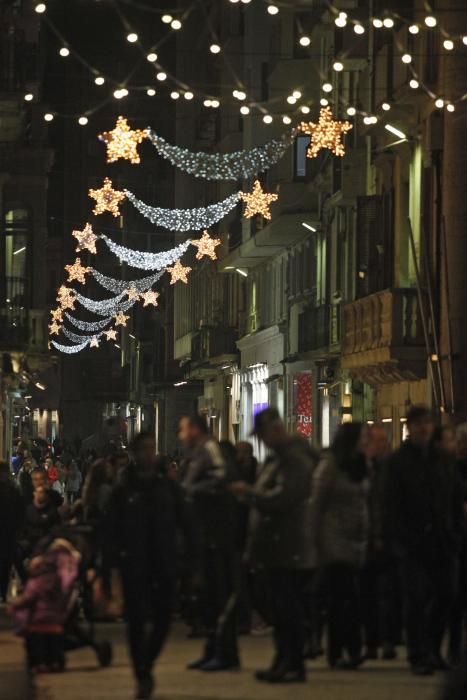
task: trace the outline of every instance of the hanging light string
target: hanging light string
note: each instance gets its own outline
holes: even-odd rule
[[[102,234],[100,237],[106,244],[111,252],[115,254],[121,262],[125,262],[135,268],[145,270],[161,270],[166,268],[180,259],[187,250],[191,244],[191,240],[185,241],[172,250],[166,251],[159,253],[153,253],[142,251],[136,251],[115,243],[113,240]]]
[[[61,344],[54,340],[50,341],[52,346],[53,346],[60,352],[66,354],[76,354],[84,350],[90,343],[91,339],[89,339],[79,344],[69,345],[65,345]]]
[[[160,271],[153,275],[136,280],[119,280],[115,278],[105,276],[94,268],[90,268],[90,273],[99,284],[104,288],[117,294],[119,294],[130,288],[135,288],[140,292],[146,291],[157,283],[164,273],[164,270]]]
[[[104,329],[110,324],[112,320],[112,315],[106,318],[101,321],[88,322],[77,319],[67,312],[65,312],[65,316],[70,323],[81,330],[92,332]]]
[[[196,177],[211,180],[237,180],[250,177],[267,170],[281,159],[294,140],[296,134],[295,130],[291,130],[284,134],[282,138],[272,140],[262,146],[236,152],[211,154],[203,152],[195,153],[183,148],[170,144],[153,130],[148,128],[148,137],[157,150],[160,156],[168,160],[174,166]]]

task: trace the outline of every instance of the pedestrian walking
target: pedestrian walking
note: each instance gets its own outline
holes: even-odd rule
[[[65,491],[67,502],[72,505],[78,497],[81,489],[82,481],[82,477],[81,472],[76,461],[72,460],[68,466],[65,481]]]
[[[359,593],[359,577],[366,558],[369,533],[369,521],[368,502],[369,485],[366,458],[368,435],[367,428],[358,423],[346,423],[339,428],[329,451],[322,459],[313,477],[311,531],[317,554],[317,563],[322,570],[323,584],[326,592],[328,621],[328,644],[327,655],[329,666],[336,669],[355,669],[361,664],[361,619]]]
[[[197,550],[195,536],[196,532],[180,487],[165,476],[162,462],[156,458],[154,437],[149,433],[141,433],[135,437],[131,446],[133,461],[122,474],[109,500],[105,525],[104,564],[104,577],[109,590],[111,567],[115,564],[119,569],[122,577],[128,640],[134,673],[137,683],[136,698],[151,698],[154,686],[152,670],[164,646],[169,630],[176,584],[178,556],[177,536],[179,529],[183,530],[185,542],[185,559],[192,573],[196,568]]]
[[[309,519],[312,475],[317,457],[303,438],[289,435],[276,408],[267,408],[255,416],[254,433],[272,452],[253,486],[244,481],[232,484],[231,489],[234,494],[252,507],[252,528],[248,555],[254,565],[264,569],[268,586],[271,594],[272,620],[274,627],[275,656],[269,669],[257,671],[256,678],[261,681],[273,683],[305,682],[304,649],[305,643],[303,594],[304,574],[314,567]]]
[[[463,507],[461,486],[450,457],[433,444],[434,424],[431,412],[426,406],[412,406],[407,415],[408,440],[388,459],[385,481],[385,501],[387,533],[399,562],[405,595],[408,659],[413,673],[417,675],[431,675],[435,669],[445,670],[448,666],[440,654],[441,643],[456,595],[458,580],[458,559],[463,523]]]

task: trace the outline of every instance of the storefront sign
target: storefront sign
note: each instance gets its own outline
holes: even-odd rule
[[[311,438],[313,434],[313,409],[312,386],[312,374],[307,372],[297,374],[294,378],[295,400],[296,430],[297,432],[307,438]]]

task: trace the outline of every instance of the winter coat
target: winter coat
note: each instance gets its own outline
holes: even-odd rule
[[[44,505],[40,507],[32,503],[26,508],[23,540],[25,544],[25,548],[27,552],[31,553],[42,538],[51,534],[54,528],[61,523],[61,519],[57,509],[52,499],[52,491]]]
[[[179,485],[158,472],[141,477],[134,465],[130,465],[122,474],[121,478],[110,497],[104,521],[104,566],[107,576],[112,566],[118,566],[125,577],[130,576],[135,580],[146,582],[161,579],[174,579],[177,573],[178,555],[178,531],[183,530],[186,549],[186,561],[191,567],[197,559],[196,531],[193,525],[193,519],[183,497],[183,493]]]
[[[78,577],[79,566],[79,557],[72,547],[48,551],[34,562],[23,592],[12,604],[13,617],[17,631],[25,631],[29,628],[36,626],[64,626],[70,607],[71,596]]]
[[[213,438],[208,438],[203,444],[194,450],[187,458],[184,464],[186,472],[182,484],[187,500],[192,503],[201,544],[205,548],[220,548],[225,551],[229,549],[234,551],[236,532],[237,509],[235,499],[227,490],[227,484],[235,479],[236,475],[232,470],[233,465],[229,465],[224,459],[218,442]]]
[[[267,461],[259,475],[248,500],[253,509],[251,520],[251,530],[248,548],[248,558],[254,566],[268,568],[312,569],[315,563],[311,540],[310,521],[309,523],[312,477],[313,471],[318,458],[310,449],[305,440],[299,437],[291,437],[289,441]]]
[[[314,473],[312,491],[311,514],[311,527],[313,540],[316,550],[318,567],[338,563],[345,563],[357,567],[362,567],[365,561],[369,534],[369,510],[368,505],[369,483],[367,477],[360,481],[352,480],[343,469],[338,468],[331,453],[328,453],[322,460]]]
[[[415,445],[411,441],[407,441],[390,457],[386,465],[384,485],[384,521],[385,535],[392,544],[396,554],[401,557],[410,557],[427,564],[439,565],[449,557],[456,554],[460,547],[463,519],[463,492],[457,468],[449,456],[434,446],[428,447],[425,451]]]

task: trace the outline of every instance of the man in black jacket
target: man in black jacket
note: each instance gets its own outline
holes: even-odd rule
[[[400,563],[406,603],[406,627],[409,664],[416,675],[430,675],[435,669],[443,670],[446,666],[439,652],[449,613],[455,597],[459,548],[462,522],[462,499],[458,476],[448,457],[432,444],[434,422],[430,410],[423,406],[413,406],[406,417],[410,437],[388,460],[385,478],[384,518],[386,532]]]
[[[134,673],[138,683],[136,698],[151,698],[154,685],[151,669],[161,652],[169,631],[176,582],[178,555],[177,534],[180,527],[185,535],[186,559],[191,565],[191,571],[195,569],[197,550],[194,527],[181,490],[175,482],[166,477],[155,455],[155,442],[151,433],[139,433],[131,445],[134,460],[122,474],[118,484],[111,495],[105,520],[104,575],[108,587],[110,568],[113,563],[119,567],[122,577],[128,638]]]

